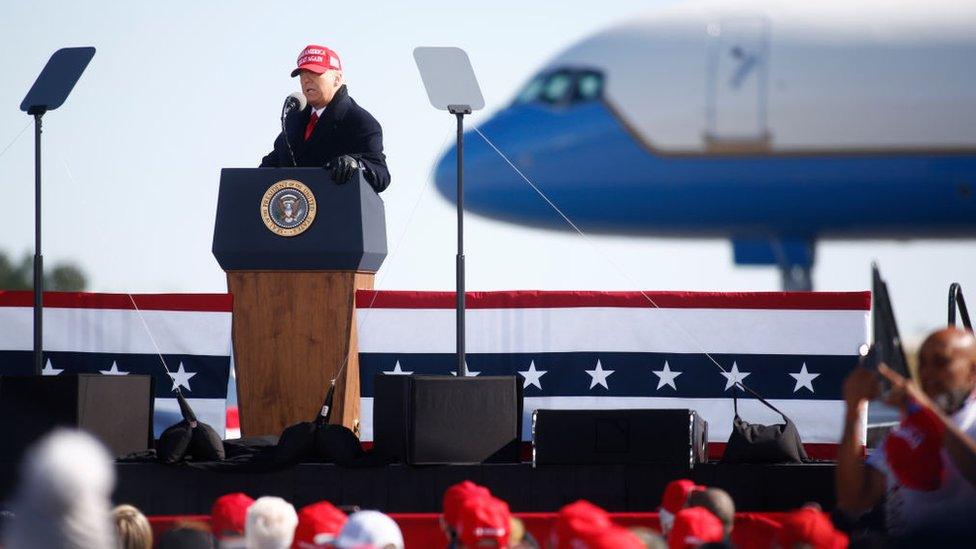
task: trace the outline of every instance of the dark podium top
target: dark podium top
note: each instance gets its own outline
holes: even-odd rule
[[[338,185],[333,182],[327,170],[320,168],[224,168],[221,173],[220,185],[213,243],[213,254],[224,271],[247,270],[332,270],[374,272],[378,270],[387,254],[384,204],[359,171],[346,184]],[[277,183],[291,180],[302,184],[311,192],[315,208],[308,207],[302,199],[304,193],[295,191],[289,182],[281,192],[268,192]],[[304,217],[315,216],[304,231],[289,237],[281,235],[302,228],[289,226]],[[293,220],[284,216],[286,204],[298,213]]]

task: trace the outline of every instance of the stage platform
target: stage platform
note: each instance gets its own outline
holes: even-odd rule
[[[656,510],[664,487],[671,480],[689,475],[686,468],[663,466],[549,466],[533,468],[531,464],[489,464],[465,466],[424,466],[392,465],[375,468],[351,469],[329,464],[302,464],[283,471],[264,473],[244,473],[209,471],[150,463],[119,463],[115,502],[133,504],[149,515],[186,514],[207,514],[215,498],[228,492],[242,491],[252,496],[277,495],[299,506],[325,499],[337,505],[354,505],[396,513],[431,513],[440,511],[443,492],[451,484],[468,479],[487,486],[517,512],[553,511],[565,504],[582,498],[589,500],[612,512],[644,512]],[[786,465],[731,465],[712,463],[696,467],[689,476],[700,483],[725,489],[732,495],[740,511],[780,511],[798,507],[808,501],[818,502],[825,510],[834,508],[834,463],[821,463]],[[12,469],[7,469],[1,484],[5,493],[12,485]]]

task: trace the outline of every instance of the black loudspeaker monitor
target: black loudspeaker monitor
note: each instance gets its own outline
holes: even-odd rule
[[[152,436],[153,398],[153,379],[147,375],[108,376],[89,374],[71,375],[63,374],[58,376],[0,377],[0,429],[4,442],[0,447],[0,461],[9,462],[19,461],[25,449],[52,429],[59,426],[79,428],[92,434],[107,446],[111,454],[118,456],[150,448]]]
[[[519,457],[522,404],[521,384],[512,376],[493,376],[456,378],[447,376],[400,376],[377,374],[375,382],[373,417],[374,447],[377,451],[410,464],[465,464],[489,462],[517,462]]]
[[[661,464],[682,465],[690,468],[707,461],[707,423],[694,410],[684,409],[556,410],[540,409],[533,413],[533,464],[538,465],[563,464],[581,465],[588,464]]]

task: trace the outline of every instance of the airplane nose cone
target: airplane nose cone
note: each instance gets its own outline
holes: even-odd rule
[[[571,174],[561,173],[564,157],[559,157],[559,162],[545,162],[550,141],[546,129],[553,126],[550,114],[539,108],[514,106],[504,109],[477,126],[485,138],[473,130],[465,131],[463,145],[464,210],[498,220],[523,223],[529,225],[549,227],[563,222],[526,182],[510,162],[535,183],[544,188],[556,199],[563,200],[559,193]],[[435,184],[440,195],[450,203],[456,203],[457,167],[456,145],[452,144],[437,161],[434,172]],[[485,139],[489,139],[508,159],[502,157]],[[469,121],[465,120],[466,126],[471,127]]]
[[[465,208],[474,211],[487,214],[497,208],[504,207],[508,193],[512,190],[523,186],[517,175],[505,161],[485,141],[475,130],[468,130],[464,132],[463,149],[463,175]],[[437,161],[434,170],[435,185],[440,195],[450,202],[456,202],[457,176],[457,153],[456,144],[452,138],[452,143]],[[512,141],[512,135],[520,135],[516,127],[510,124],[511,114],[508,110],[503,110],[477,126],[504,151],[508,148],[518,148],[517,143]],[[471,128],[471,120],[465,119],[465,125]]]
[[[498,184],[510,179],[512,175],[504,171],[507,167],[502,159],[494,153],[479,135],[473,131],[466,131],[464,135],[463,148],[463,178],[466,207],[477,207],[480,199],[486,191],[498,189]],[[456,201],[457,179],[457,151],[456,142],[452,143],[437,162],[435,169],[435,184],[439,193],[446,199],[452,202]]]

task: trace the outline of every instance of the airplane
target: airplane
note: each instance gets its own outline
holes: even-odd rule
[[[973,238],[976,234],[976,72],[976,3],[942,0],[894,2],[756,1],[688,3],[627,21],[582,39],[546,63],[507,104],[477,127],[584,232],[731,239],[736,265],[775,265],[781,272],[783,290],[811,290],[816,244],[821,239]],[[465,206],[468,211],[498,220],[546,229],[572,229],[482,138],[469,130],[464,141]],[[437,160],[434,183],[445,200],[456,200],[456,151],[452,146]]]

